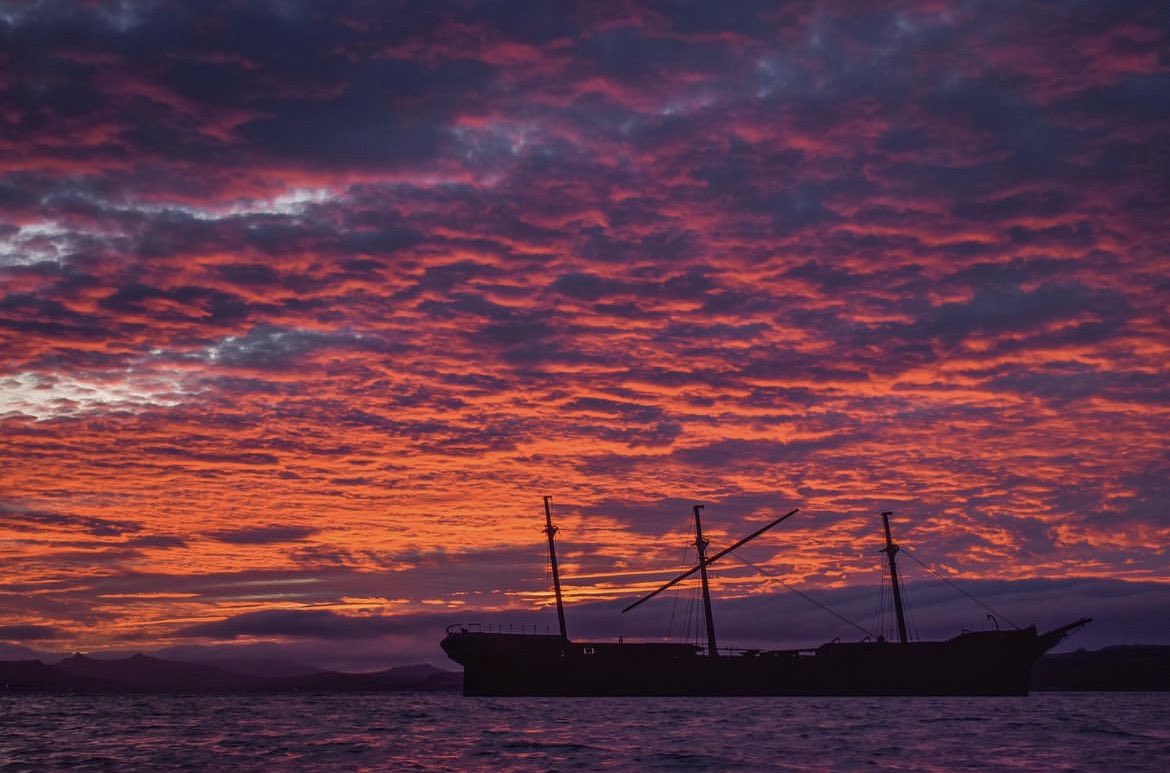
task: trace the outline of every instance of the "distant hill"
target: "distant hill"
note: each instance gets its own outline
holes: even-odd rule
[[[178,645],[151,652],[154,657],[181,662],[204,663],[228,671],[245,675],[267,677],[281,677],[307,675],[329,669],[322,665],[308,665],[296,659],[294,650],[272,643],[262,643],[243,646],[227,646]],[[53,662],[53,658],[42,658],[47,662]]]
[[[262,680],[229,672],[210,665],[165,660],[140,654],[128,658],[112,660],[93,658],[78,654],[56,663],[52,668],[77,676],[95,679],[114,684],[136,691],[160,691],[175,692],[231,690],[251,685]]]
[[[462,673],[442,670],[428,665],[419,665],[394,668],[374,673],[350,674],[324,671],[309,675],[266,680],[252,688],[261,691],[309,691],[332,692],[387,691],[460,691],[462,687]]]
[[[221,658],[198,660],[184,658],[168,658],[183,662],[204,663],[234,674],[266,678],[279,678],[299,676],[304,676],[321,673],[322,669],[308,666],[288,660],[267,660],[255,658]]]
[[[126,658],[105,660],[77,654],[52,665],[36,660],[18,660],[0,661],[0,692],[122,692],[141,693],[290,692],[344,692],[459,691],[463,674],[438,669],[428,665],[408,666],[367,674],[351,674],[310,670],[283,662],[271,667],[251,662],[238,666],[242,673],[217,665],[169,660],[139,654]]]
[[[1154,645],[1115,646],[1093,651],[1082,650],[1070,653],[1048,654],[1041,658],[1033,670],[1032,689],[1037,690],[1126,690],[1157,691],[1170,690],[1170,646]]]
[[[72,673],[44,663],[38,660],[9,660],[0,662],[0,692],[105,692],[116,691],[120,688],[116,683],[85,675]]]

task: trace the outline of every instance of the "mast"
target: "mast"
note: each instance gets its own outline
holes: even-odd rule
[[[708,561],[706,553],[708,541],[703,537],[700,514],[703,505],[694,505],[693,508],[696,538],[695,544],[697,548],[699,559],[699,564],[708,646],[708,656],[717,657],[716,643],[709,587],[707,567]]]
[[[892,539],[889,518],[891,511],[881,512],[883,520],[886,544],[885,548],[881,551],[887,554],[889,564],[897,624],[900,643],[906,644],[908,639],[903,606],[895,556],[900,547],[894,543]]]
[[[795,508],[784,515],[777,518],[745,537],[707,559],[706,564],[709,565],[772,528],[798,512],[800,510]],[[700,566],[696,565],[658,588],[654,591],[640,598],[623,609],[623,613],[627,612],[656,596],[699,571]]]
[[[551,520],[551,496],[545,494],[543,498],[546,517],[546,532],[548,540],[550,562],[557,609],[560,637],[567,640],[567,635],[563,601],[554,537],[557,531]]]

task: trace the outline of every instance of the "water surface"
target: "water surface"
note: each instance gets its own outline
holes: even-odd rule
[[[390,770],[457,771],[483,769],[511,771],[579,770],[984,771],[1157,771],[1170,770],[1170,693],[1038,693],[1025,698],[907,698],[501,699],[402,694],[233,696],[181,695],[98,696],[0,695],[0,770]]]

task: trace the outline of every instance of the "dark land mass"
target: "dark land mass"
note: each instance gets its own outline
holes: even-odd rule
[[[1170,690],[1170,646],[1116,646],[1094,651],[1082,650],[1070,653],[1047,654],[1038,661],[1033,670],[1032,690],[1056,690],[1161,691]]]
[[[43,693],[263,693],[328,692],[458,692],[462,686],[462,674],[423,664],[357,674],[317,670],[285,661],[227,661],[213,664],[162,659],[140,654],[125,659],[104,659],[75,655],[51,665],[38,660],[0,660],[0,693],[30,692]],[[1170,690],[1170,646],[1115,646],[1100,650],[1044,655],[1033,669],[1032,690],[1155,691]]]
[[[286,663],[274,668],[271,664],[237,661],[225,666],[162,659],[139,654],[128,658],[104,659],[75,655],[51,665],[35,660],[0,661],[0,692],[153,693],[280,693],[303,692],[416,692],[459,691],[463,674],[426,665],[405,666],[372,673],[351,674],[292,667]]]

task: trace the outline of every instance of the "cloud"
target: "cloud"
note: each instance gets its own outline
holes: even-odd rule
[[[271,610],[241,615],[224,621],[202,624],[182,629],[178,633],[184,636],[229,639],[244,636],[277,636],[310,637],[330,639],[370,638],[403,631],[403,622],[391,617],[347,617],[325,610]]]
[[[6,625],[0,627],[0,639],[15,641],[40,641],[57,639],[65,635],[64,631],[53,626],[35,625]]]
[[[788,442],[757,440],[735,440],[721,441],[700,447],[677,450],[674,455],[686,463],[701,467],[716,467],[726,464],[730,459],[740,463],[758,463],[773,465],[791,460],[805,459],[811,454],[821,449],[834,449],[848,442],[848,438],[844,434],[825,439],[809,440],[796,440]]]
[[[217,541],[239,545],[262,545],[266,544],[301,541],[311,536],[320,530],[315,528],[287,525],[265,525],[225,531],[210,532],[205,535]]]
[[[574,600],[612,600],[677,558],[691,502],[707,502],[718,540],[787,506],[803,509],[791,532],[760,544],[766,568],[828,593],[872,559],[873,513],[894,509],[902,539],[980,583],[1109,578],[1144,584],[1166,577],[1167,289],[1167,16],[1159,7],[1094,1],[1056,7],[906,4],[857,11],[824,4],[640,2],[584,9],[553,4],[416,2],[383,6],[345,1],[331,5],[104,6],[46,2],[10,8],[0,26],[0,461],[4,471],[0,626],[45,625],[76,642],[165,640],[177,625],[312,608],[320,628],[402,615],[529,608],[547,604],[540,495],[554,493]],[[720,593],[746,603],[761,592],[735,574]],[[410,637],[357,623],[372,627],[362,646]]]
[[[46,528],[74,531],[80,529],[95,537],[120,536],[140,532],[143,528],[142,523],[130,521],[115,521],[102,518],[48,511],[28,509],[18,504],[4,504],[2,507],[5,526],[16,531],[34,533]]]
[[[269,370],[285,370],[293,367],[306,356],[320,349],[344,349],[352,347],[363,348],[371,346],[360,334],[330,333],[280,328],[273,326],[256,326],[242,336],[229,336],[211,348],[208,353],[209,359],[218,364],[246,369]]]

